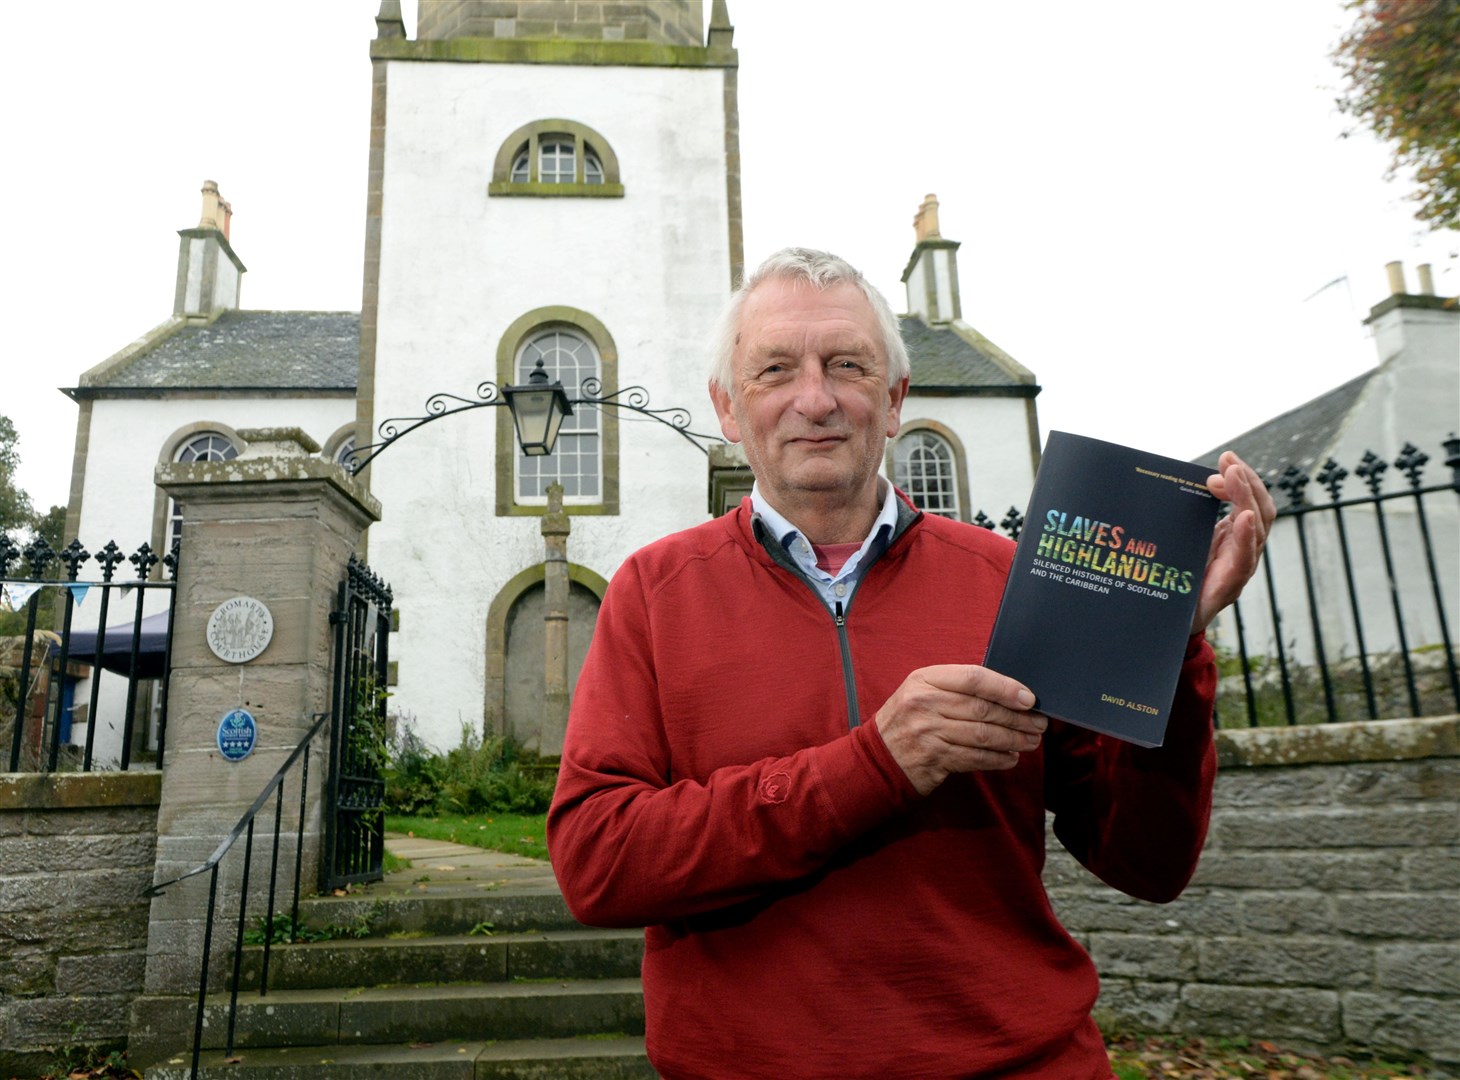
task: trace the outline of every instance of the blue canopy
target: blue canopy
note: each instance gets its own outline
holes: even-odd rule
[[[140,625],[140,641],[138,651],[137,677],[145,679],[162,678],[166,661],[169,613],[164,611],[142,618]],[[130,675],[133,646],[133,620],[125,623],[107,627],[99,665],[105,669],[124,676]],[[70,640],[68,659],[73,662],[90,664],[95,662],[98,630],[73,631]]]

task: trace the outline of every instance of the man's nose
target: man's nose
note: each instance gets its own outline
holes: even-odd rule
[[[801,366],[796,385],[795,408],[811,421],[822,422],[836,410],[839,406],[829,377],[820,363],[808,363]]]

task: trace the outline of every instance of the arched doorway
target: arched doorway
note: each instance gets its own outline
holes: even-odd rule
[[[544,722],[545,606],[544,567],[539,564],[514,577],[500,592],[489,611],[485,731],[510,735],[526,748],[548,757],[561,754],[564,731],[548,729]],[[581,566],[569,564],[569,692],[573,692],[593,633],[601,596],[608,583],[599,575]]]

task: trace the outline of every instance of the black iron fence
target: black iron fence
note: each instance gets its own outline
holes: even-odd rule
[[[1453,436],[1442,444],[1450,477],[1442,483],[1424,483],[1429,456],[1408,442],[1390,462],[1369,451],[1350,472],[1330,457],[1313,475],[1291,465],[1271,484],[1280,507],[1258,577],[1219,622],[1212,637],[1226,652],[1222,721],[1251,726],[1428,715],[1460,710],[1460,683],[1452,635],[1460,586],[1460,439]]]
[[[164,762],[177,548],[161,558],[145,543],[129,556],[112,541],[93,555],[76,540],[58,552],[40,537],[22,547],[0,532],[0,588],[12,612],[13,633],[0,634],[0,762],[8,772],[47,772],[104,767],[125,769],[146,761],[160,769]],[[90,561],[100,568],[99,578],[81,576]],[[150,580],[159,561],[167,574],[162,580]]]

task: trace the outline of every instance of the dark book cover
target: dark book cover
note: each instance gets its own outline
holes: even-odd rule
[[[1206,487],[1210,469],[1091,438],[1054,431],[1047,441],[984,665],[1021,681],[1037,696],[1036,708],[1050,716],[1144,746],[1161,746],[1200,590],[1220,502]]]

